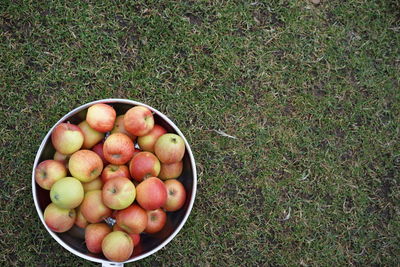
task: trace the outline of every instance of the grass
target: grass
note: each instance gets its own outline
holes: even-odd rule
[[[178,236],[162,250],[140,262],[126,265],[227,266],[248,265],[295,266],[368,265],[393,266],[398,264],[400,252],[399,188],[400,58],[400,6],[396,0],[381,1],[363,0],[341,1],[337,0],[325,1],[316,6],[304,0],[242,1],[78,1],[62,3],[57,1],[5,1],[0,2],[0,73],[1,103],[0,156],[1,163],[0,196],[0,266],[97,266],[73,255],[52,240],[40,222],[33,204],[30,185],[33,160],[42,138],[56,121],[71,109],[93,100],[112,97],[133,99],[149,104],[172,118],[188,139],[196,158],[198,173],[198,193],[191,216]],[[236,139],[223,136],[218,131],[233,135]]]

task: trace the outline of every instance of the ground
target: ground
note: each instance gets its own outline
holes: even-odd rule
[[[399,137],[400,107],[400,6],[397,0],[324,0],[318,6],[306,0],[240,1],[66,1],[7,1],[0,2],[0,125],[0,189],[0,266],[98,266],[71,254],[52,239],[42,225],[34,207],[31,191],[31,174],[34,157],[45,134],[68,111],[87,102],[104,98],[127,98],[149,104],[169,116],[180,128],[190,143],[197,163],[198,191],[192,213],[179,235],[161,251],[139,262],[126,265],[224,266],[253,265],[289,266],[397,265],[400,259],[399,180],[400,153]]]

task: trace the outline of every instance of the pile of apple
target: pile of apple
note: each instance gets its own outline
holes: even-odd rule
[[[66,232],[75,224],[85,230],[85,242],[88,250],[93,253],[103,253],[108,260],[120,262],[129,259],[135,246],[139,244],[141,233],[153,234],[162,230],[166,222],[167,216],[166,212],[178,211],[185,204],[186,194],[184,186],[176,179],[181,175],[183,167],[182,161],[185,151],[184,141],[179,135],[168,133],[162,126],[154,124],[153,114],[147,107],[141,106],[132,107],[125,114],[117,116],[116,112],[112,106],[105,104],[95,104],[87,109],[86,119],[77,125],[69,123],[62,123],[56,126],[51,135],[52,144],[55,149],[54,159],[44,160],[36,167],[35,180],[39,186],[50,191],[51,202],[44,210],[44,219],[46,224],[53,232]],[[112,228],[105,220],[115,222]]]

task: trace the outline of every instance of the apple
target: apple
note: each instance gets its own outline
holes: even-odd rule
[[[82,130],[76,125],[69,123],[61,123],[56,126],[51,135],[52,143],[55,149],[61,153],[66,155],[71,154],[77,151],[82,147],[84,140],[84,136]]]
[[[121,210],[126,208],[132,204],[135,199],[136,194],[136,190],[134,185],[128,178],[122,177],[118,177],[110,180],[105,183],[102,190],[102,195],[103,203],[110,208],[116,210]]]
[[[81,206],[78,206],[76,209],[76,216],[75,225],[76,225],[81,228],[86,228],[87,224],[88,226],[88,222],[87,220],[83,215],[80,209],[81,209]]]
[[[132,140],[126,135],[122,133],[113,133],[105,140],[103,148],[104,157],[105,157],[107,161],[113,164],[121,165],[126,163],[132,158],[134,151],[134,144]]]
[[[86,120],[90,126],[92,128],[97,131],[104,133],[105,133],[112,130],[114,126],[114,124],[116,117],[116,112],[113,107],[109,105],[101,103],[97,103],[99,104],[95,104],[88,108],[87,117],[86,115]]]
[[[140,241],[140,234],[129,234],[128,232],[128,234],[131,238],[133,242],[135,248],[139,243]],[[114,224],[113,229],[113,231],[124,231],[123,229],[116,224]]]
[[[140,238],[141,240],[140,234],[128,234],[131,238],[133,242],[134,246],[137,246],[140,242]]]
[[[71,177],[65,177],[55,182],[51,188],[50,193],[50,197],[52,202],[61,208],[68,209],[72,209],[78,207],[82,201],[84,196],[84,192],[83,187],[81,183],[78,179]]]
[[[94,190],[101,190],[103,186],[103,182],[100,177],[98,177],[90,182],[82,183],[82,185],[85,193],[86,192]]]
[[[150,132],[143,136],[138,137],[137,142],[138,140],[138,144],[142,150],[152,152],[154,153],[154,146],[159,137],[167,133],[166,129],[159,125],[155,124],[153,128]]]
[[[143,208],[147,210],[154,210],[163,206],[167,199],[167,191],[166,187],[163,182],[159,179],[155,177],[151,177],[146,179],[139,184],[136,189],[136,199],[139,205]]]
[[[144,231],[147,233],[152,234],[159,232],[164,226],[166,222],[167,218],[167,216],[165,212],[161,209],[159,208],[155,210],[149,210],[147,211],[148,221],[147,225]]]
[[[105,223],[93,223],[95,224],[90,224],[86,227],[85,232],[85,240],[86,246],[89,251],[93,253],[101,253],[102,251],[102,243],[103,239],[113,230]]]
[[[141,181],[145,178],[153,176],[158,176],[158,175],[160,171],[160,162],[156,156],[153,153],[149,152],[138,152],[132,159],[129,163],[129,168],[131,176],[136,180],[140,182]]]
[[[135,148],[134,151],[133,155],[134,157],[137,153],[142,152],[142,150],[137,148]]]
[[[105,183],[109,180],[118,177],[123,177],[130,178],[130,175],[128,167],[125,165],[119,165],[109,164],[104,168],[102,173],[101,176],[102,181]]]
[[[142,106],[136,106],[134,107],[133,107],[127,111],[124,117],[124,126],[127,131],[132,134],[136,136],[141,136],[145,135],[151,131],[154,126],[154,118],[152,113],[151,110],[146,107]]]
[[[123,210],[118,211],[116,215],[116,221],[117,225],[123,229],[125,231],[130,234],[132,233],[137,234],[143,232],[147,225],[147,215],[145,210],[136,204],[134,204]]]
[[[141,152],[143,152],[143,151],[135,147],[133,155],[131,159],[126,165],[129,166],[130,164],[130,163],[135,155]]]
[[[47,160],[43,161],[36,167],[35,172],[35,180],[40,187],[44,189],[49,190],[56,181],[67,176],[67,170],[64,164],[58,161],[54,160]]]
[[[132,240],[128,234],[124,232],[120,231],[114,231],[105,236],[102,242],[102,251],[104,255],[108,260],[116,262],[123,262],[129,259],[132,254],[134,246]]]
[[[90,126],[86,120],[78,124],[78,127],[82,130],[84,137],[84,141],[82,147],[83,148],[87,149],[91,148],[99,142],[105,137],[105,134],[101,132],[97,131],[90,127]]]
[[[182,183],[175,179],[169,179],[171,180],[166,180],[164,183],[167,189],[168,197],[167,195],[167,200],[163,207],[166,211],[176,211],[180,209],[184,205],[186,198],[186,191]]]
[[[54,204],[55,203],[50,203],[46,208],[44,212],[44,219],[46,224],[52,231],[57,232],[59,233],[68,231],[74,224],[76,217],[76,213],[74,209],[67,209],[61,208]]]
[[[113,231],[124,231],[121,227],[117,226],[119,225],[115,223],[113,226]]]
[[[104,155],[103,150],[104,143],[102,142],[99,143],[94,146],[93,145],[92,151],[93,151],[97,154],[98,154],[101,159],[102,159],[103,163],[103,165],[106,165],[110,163],[105,159]]]
[[[86,192],[83,200],[80,209],[83,215],[87,220],[88,222],[93,223],[97,223],[108,217],[112,214],[112,210],[106,206],[104,204],[102,200],[102,191],[100,190],[94,190],[92,191]]]
[[[57,151],[54,154],[53,159],[60,162],[68,169],[68,162],[71,155],[69,155],[63,154]]]
[[[160,179],[164,180],[178,178],[181,174],[183,170],[183,163],[182,161],[178,161],[178,162],[168,164],[164,163],[161,163],[161,167],[160,172],[158,176]]]
[[[114,219],[116,219],[116,215],[118,212],[118,210],[113,210],[111,216],[110,217]]]
[[[103,163],[100,157],[94,152],[90,150],[80,150],[71,155],[69,162],[69,170],[72,175],[73,176],[78,179],[82,182],[89,182],[97,178],[101,174],[103,167]]]
[[[118,116],[117,117],[114,126],[114,127],[111,132],[112,134],[115,133],[121,133],[125,134],[133,141],[137,140],[135,135],[133,135],[126,130],[124,124],[124,115],[120,115]]]
[[[177,162],[182,160],[185,152],[185,145],[183,139],[179,135],[168,133],[159,137],[154,147],[155,153],[156,155],[162,163],[166,163],[168,164]]]

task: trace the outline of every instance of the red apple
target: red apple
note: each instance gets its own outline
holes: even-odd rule
[[[112,210],[106,206],[104,204],[102,200],[102,191],[100,190],[94,190],[92,191],[86,192],[82,203],[80,208],[83,215],[87,220],[88,222],[93,223],[97,223],[110,216],[112,212]]]
[[[82,184],[84,191],[85,192],[86,192],[94,190],[101,190],[103,186],[103,182],[100,177],[98,177],[90,182],[84,183],[82,183]]]
[[[58,161],[54,160],[46,160],[44,161],[43,161],[36,167],[35,172],[35,180],[39,186],[43,188],[44,189],[49,190],[56,181],[67,176],[67,170],[64,164]]]
[[[133,156],[134,156],[140,152],[141,152],[143,151],[137,148],[135,148],[134,151]]]
[[[131,181],[127,178],[122,177],[118,177],[110,180],[105,183],[102,192],[102,198],[105,205],[112,209],[117,210],[121,210],[126,208],[132,204],[134,200],[136,195],[136,191],[135,187]]]
[[[54,204],[55,203],[50,203],[46,208],[44,212],[44,219],[46,224],[52,231],[62,233],[60,232],[65,232],[69,230],[74,224],[76,217],[76,213],[74,209],[67,209],[61,208]]]
[[[153,176],[158,176],[158,175],[160,171],[160,163],[156,156],[153,153],[149,152],[138,152],[132,159],[129,164],[129,168],[131,176],[136,180],[140,182],[141,181],[145,178]]]
[[[57,151],[54,154],[53,159],[60,162],[68,169],[68,162],[71,155],[66,155],[61,153]]]
[[[133,155],[131,159],[126,165],[129,166],[130,164],[130,163],[135,155],[141,152],[143,152],[143,151],[137,148],[135,148],[134,151]]]
[[[82,182],[89,182],[93,180],[98,177],[101,173],[103,169],[103,163],[100,157],[94,152],[90,150],[80,150],[71,155],[69,162],[69,170],[72,175],[73,176],[78,179]]]
[[[136,137],[137,136],[133,135],[127,131],[126,130],[124,124],[124,115],[120,115],[118,116],[117,117],[114,126],[114,127],[111,132],[112,133],[121,133],[125,134],[133,141],[135,141]]]
[[[171,179],[164,182],[164,183],[167,189],[168,197],[167,195],[167,200],[163,207],[166,211],[176,211],[180,209],[184,205],[186,198],[186,191],[182,183],[175,179]]]
[[[183,139],[179,135],[168,133],[158,138],[154,148],[156,155],[162,163],[166,163],[168,164],[177,162],[182,160],[185,150],[185,145]]]
[[[147,222],[147,216],[146,211],[136,204],[134,204],[129,207],[123,210],[118,211],[116,215],[116,222],[118,225],[120,227],[125,231],[130,234],[132,233],[137,234],[141,233],[146,228]]]
[[[169,164],[163,163],[161,163],[161,169],[159,174],[158,177],[163,180],[178,178],[181,174],[183,170],[183,165],[182,161],[177,161],[179,162]]]
[[[154,210],[163,206],[167,199],[167,191],[166,187],[163,182],[159,179],[155,177],[150,177],[139,184],[136,189],[136,199],[139,205],[143,208],[147,210]]]
[[[119,165],[109,164],[104,168],[102,173],[101,176],[102,181],[105,183],[111,179],[119,177],[123,177],[130,178],[130,175],[128,167],[125,165]]]
[[[77,125],[79,126],[79,127],[82,131],[84,136],[84,140],[82,148],[89,149],[87,148],[91,148],[96,144],[102,140],[105,136],[105,134],[101,132],[97,131],[90,127],[90,126],[87,121],[83,121]]]
[[[76,216],[75,225],[76,225],[81,228],[86,228],[86,227],[88,224],[88,222],[80,210],[80,206],[76,208]]]
[[[97,104],[95,104],[88,108],[87,117],[86,115],[86,120],[90,126],[91,127],[95,130],[104,133],[112,130],[116,117],[116,112],[113,107],[109,105],[101,103]]]
[[[140,242],[140,234],[129,234],[128,232],[128,234],[131,238],[133,242],[135,248]],[[114,224],[113,229],[113,231],[121,231],[126,232],[123,229],[116,224]]]
[[[116,262],[123,262],[129,259],[132,254],[134,246],[132,240],[128,234],[124,232],[120,231],[115,231],[110,233],[103,239],[102,246],[102,251],[104,255],[108,260]]]
[[[101,159],[102,159],[103,163],[104,166],[110,163],[105,159],[104,155],[103,150],[104,143],[102,142],[101,142],[97,144],[92,148],[92,152],[93,151],[97,154],[98,154]]]
[[[68,123],[61,123],[56,126],[52,133],[51,138],[54,148],[58,151],[63,154],[71,154],[79,150],[82,146],[84,141],[84,137],[83,133],[80,128],[76,125]]]
[[[154,153],[154,146],[159,137],[163,135],[168,132],[161,126],[156,124],[151,131],[147,134],[143,136],[138,137],[138,141],[137,139],[139,145],[142,150],[152,152]]]
[[[147,211],[148,221],[147,226],[144,231],[147,233],[152,234],[159,232],[164,226],[166,222],[167,218],[167,216],[165,212],[162,209],[158,208],[160,209],[153,210],[149,210]]]
[[[152,113],[151,110],[146,107],[142,106],[135,106],[127,111],[124,117],[124,125],[126,130],[130,133],[136,136],[141,136],[145,135],[151,131],[154,126],[154,118]]]
[[[134,152],[134,144],[130,138],[126,135],[122,133],[114,133],[109,136],[104,143],[103,150],[104,156],[109,163],[120,165],[127,163],[132,157]]]
[[[102,251],[102,243],[103,239],[113,230],[105,223],[96,223],[94,224],[90,224],[86,227],[85,232],[85,242],[88,250],[93,253],[101,253]]]
[[[133,242],[134,246],[137,246],[140,242],[141,239],[140,234],[129,234],[129,235],[131,238]]]

